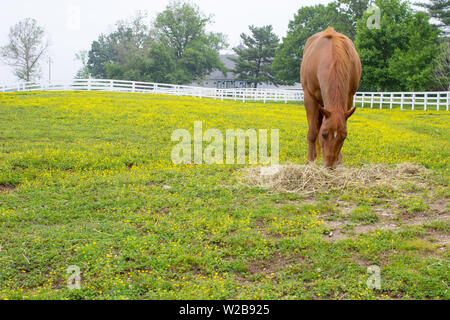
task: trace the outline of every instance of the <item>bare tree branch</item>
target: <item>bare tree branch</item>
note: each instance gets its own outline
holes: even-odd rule
[[[450,40],[447,39],[442,43],[441,48],[439,55],[437,59],[437,63],[434,75],[436,79],[444,90],[450,91]]]
[[[0,48],[0,56],[4,62],[12,68],[15,75],[21,80],[30,81],[40,77],[40,71],[39,64],[41,60],[45,55],[49,46],[49,42],[44,40],[45,34],[44,30],[40,27],[34,19],[27,18],[19,22],[10,28],[9,39],[9,43],[5,46]]]

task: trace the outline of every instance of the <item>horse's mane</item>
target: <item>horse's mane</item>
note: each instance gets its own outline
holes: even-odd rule
[[[328,107],[342,107],[345,112],[347,108],[347,95],[349,91],[350,67],[350,56],[347,45],[348,38],[341,34],[336,32],[333,27],[329,27],[321,34],[320,38],[328,38],[332,40],[332,60],[330,68],[330,77],[327,86],[328,86],[327,90],[329,101],[334,105]]]

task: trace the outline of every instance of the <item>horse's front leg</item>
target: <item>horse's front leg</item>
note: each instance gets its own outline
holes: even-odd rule
[[[308,154],[307,161],[308,163],[315,162],[315,161],[317,157],[316,142],[319,130],[318,129],[314,127],[312,128],[310,127],[307,137],[308,143]]]
[[[337,162],[337,165],[342,165],[343,161],[341,160],[343,160],[342,151],[340,151]]]
[[[315,162],[317,155],[316,144],[318,136],[322,122],[322,117],[320,113],[319,107],[319,103],[310,95],[308,91],[305,91],[304,98],[305,108],[307,112],[307,117],[309,129],[307,137],[308,145],[308,154],[307,161],[308,163]]]

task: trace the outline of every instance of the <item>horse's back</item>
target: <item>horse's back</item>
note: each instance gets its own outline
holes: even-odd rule
[[[319,77],[319,70],[327,67],[331,62],[331,57],[332,53],[331,48],[331,42],[327,39],[321,38],[323,32],[319,32],[310,37],[305,44],[301,69],[301,81],[303,89],[308,91],[317,97],[318,89],[320,92]]]
[[[329,71],[337,54],[332,51],[340,50],[339,55],[340,63],[343,63],[349,75],[348,80],[349,94],[354,94],[358,88],[361,75],[361,62],[352,41],[344,35],[335,31],[332,27],[315,34],[308,39],[305,45],[301,70],[301,81],[303,88],[318,99],[316,100],[322,100],[321,93],[321,89],[328,80],[329,76]]]

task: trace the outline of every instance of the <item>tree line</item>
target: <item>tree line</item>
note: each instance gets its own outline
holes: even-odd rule
[[[287,34],[281,39],[273,32],[272,26],[249,26],[249,33],[241,33],[241,45],[233,49],[236,55],[234,70],[228,70],[220,60],[220,51],[228,47],[226,36],[222,33],[207,32],[208,26],[213,22],[212,17],[205,14],[194,4],[178,1],[172,2],[149,24],[146,12],[138,12],[130,19],[117,22],[114,32],[102,34],[92,43],[89,51],[80,51],[76,56],[83,66],[77,74],[78,79],[89,77],[180,84],[188,84],[204,78],[213,71],[232,72],[240,79],[255,87],[263,83],[273,83],[277,85],[292,85],[299,82],[304,43],[310,36],[331,26],[352,39],[360,56],[363,67],[360,91],[407,91],[450,90],[450,42],[449,37],[450,13],[450,0],[431,0],[426,3],[411,3],[404,0],[336,0],[326,5],[302,6],[289,22]],[[39,62],[48,46],[43,39],[43,31],[33,19],[28,19],[11,28],[8,45],[0,48],[2,59],[13,67],[18,78],[29,81],[39,75]],[[368,23],[375,19],[376,25]]]
[[[339,0],[326,5],[319,5],[300,8],[294,18],[289,24],[288,32],[276,52],[272,66],[276,77],[281,83],[292,84],[298,81],[300,67],[302,59],[303,47],[307,39],[315,33],[321,31],[330,26],[350,37],[354,42],[362,63],[363,71],[360,87],[360,91],[406,91],[449,90],[450,74],[450,66],[448,62],[450,56],[448,31],[450,24],[449,18],[450,0],[433,0],[426,4],[419,3],[415,4],[426,11],[415,11],[409,2],[400,0]],[[376,12],[367,9],[376,5],[379,9],[379,27],[374,27],[367,23]],[[437,20],[437,24],[432,24],[430,20],[431,16]]]

